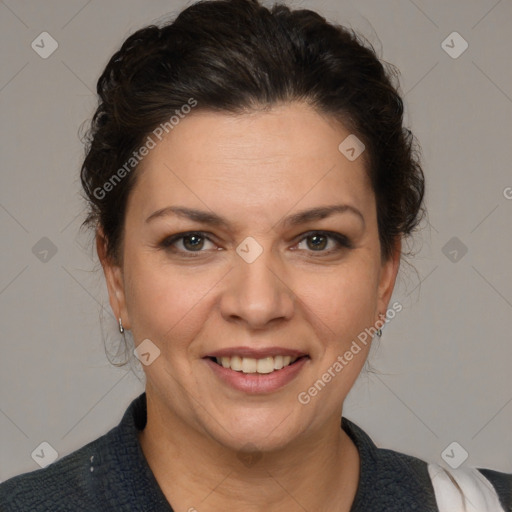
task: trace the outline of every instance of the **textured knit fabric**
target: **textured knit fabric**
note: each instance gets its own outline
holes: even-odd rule
[[[0,512],[174,512],[160,488],[146,460],[137,437],[137,431],[145,427],[147,415],[145,393],[141,393],[129,406],[119,424],[104,435],[57,461],[45,468],[13,477],[0,485]],[[413,511],[438,512],[435,496],[425,461],[395,451],[377,448],[366,433],[346,418],[342,418],[341,425],[357,446],[361,459],[360,481],[351,512]],[[512,510],[512,475],[488,470],[481,471],[494,486],[499,494],[505,510]]]

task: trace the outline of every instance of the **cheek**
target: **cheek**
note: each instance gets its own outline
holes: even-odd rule
[[[200,277],[194,277],[194,272],[169,265],[162,265],[139,257],[126,264],[127,286],[127,305],[132,325],[132,329],[135,339],[141,339],[150,338],[162,346],[172,341],[174,345],[180,340],[184,343],[191,339],[201,325],[201,319],[204,315],[204,308],[208,301],[208,294],[218,281],[218,277],[204,274]]]
[[[377,299],[377,274],[373,265],[360,261],[360,263],[341,266],[334,272],[321,275],[303,274],[294,289],[300,290],[300,298],[310,312],[317,318],[316,322],[323,331],[331,334],[326,338],[333,338],[345,342],[355,336],[374,322],[374,312]]]

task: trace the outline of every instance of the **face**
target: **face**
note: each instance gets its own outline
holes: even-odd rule
[[[122,268],[105,261],[101,231],[97,238],[113,310],[133,335],[136,346],[148,339],[161,353],[146,367],[146,391],[165,413],[168,420],[236,450],[250,442],[262,449],[277,449],[339,423],[344,400],[364,364],[370,344],[362,345],[349,361],[344,355],[364,329],[374,326],[388,306],[398,268],[399,246],[390,260],[381,261],[375,201],[362,156],[350,162],[337,148],[351,132],[301,102],[277,107],[268,112],[239,115],[196,112],[183,119],[144,159],[127,205]],[[306,211],[337,206],[330,214],[297,215]],[[307,392],[327,372],[316,394]],[[183,209],[205,212],[193,215]]]

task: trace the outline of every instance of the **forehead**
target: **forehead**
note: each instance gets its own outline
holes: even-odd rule
[[[332,118],[320,115],[304,103],[295,103],[253,113],[234,115],[225,113],[198,111],[180,120],[144,158],[137,170],[139,176],[130,201],[140,216],[147,216],[157,209],[176,204],[224,210],[227,214],[243,210],[264,217],[267,211],[275,218],[276,208],[288,211],[296,204],[298,209],[313,205],[339,202],[358,203],[358,208],[370,207],[373,196],[362,156],[350,162],[339,149],[340,144],[351,134],[345,127]]]

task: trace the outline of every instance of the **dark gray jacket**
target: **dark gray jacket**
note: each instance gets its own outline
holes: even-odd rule
[[[146,396],[144,392],[129,405],[119,425],[104,435],[44,468],[13,477],[0,485],[0,512],[173,512],[171,507],[162,492],[144,456],[136,434],[137,429],[142,430],[146,423]],[[351,512],[413,511],[438,512],[436,500],[426,462],[411,456],[390,450],[377,448],[367,434],[346,418],[342,418],[341,425],[357,446],[360,455],[361,467],[359,486]],[[491,482],[498,494],[504,510],[512,512],[512,475],[483,469],[481,473]]]

